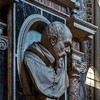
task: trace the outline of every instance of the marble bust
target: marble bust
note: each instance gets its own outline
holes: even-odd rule
[[[67,57],[67,53],[71,52],[70,51],[70,47],[72,42],[72,35],[68,27],[64,24],[60,22],[56,21],[54,22],[52,22],[48,25],[47,25],[42,34],[41,41],[39,42],[35,42],[31,44],[25,52],[24,57],[24,63],[27,75],[29,77],[28,80],[30,81],[28,81],[30,93],[34,99],[26,99],[29,100],[47,100],[47,98],[50,98],[52,100],[58,100],[64,93],[69,85],[69,79],[67,74],[67,70],[66,69],[67,65],[65,65],[65,61],[64,57]]]

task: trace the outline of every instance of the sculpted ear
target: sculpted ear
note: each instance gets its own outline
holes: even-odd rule
[[[51,45],[55,45],[55,44],[57,41],[57,35],[53,35],[50,40]]]

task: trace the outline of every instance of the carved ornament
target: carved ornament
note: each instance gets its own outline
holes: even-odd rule
[[[79,100],[79,79],[81,76],[81,74],[85,73],[87,70],[87,66],[86,62],[82,62],[82,56],[85,54],[81,52],[76,50],[72,49],[72,68],[69,73],[70,80],[68,81],[70,82],[69,85],[70,83],[69,90],[69,100]]]
[[[5,26],[6,28],[6,24],[5,24],[1,22],[0,23],[0,50],[4,50],[7,49],[8,45],[8,37],[3,35],[3,30]]]
[[[86,62],[82,62],[82,56],[85,54],[83,53],[73,49],[72,60],[72,68],[69,73],[70,75],[70,77],[78,77],[79,78],[81,74],[86,72],[87,70],[87,63]]]

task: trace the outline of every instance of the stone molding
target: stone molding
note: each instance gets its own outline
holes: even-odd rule
[[[89,36],[93,36],[95,34],[98,27],[90,23],[80,19],[74,16],[74,17],[69,18],[67,21],[67,25],[70,29],[73,35],[74,39],[77,39],[75,40],[82,42],[80,41],[88,40],[92,37]]]
[[[24,77],[22,76],[26,74],[22,71],[24,70],[22,65],[24,53],[27,48],[30,44],[34,42],[34,38],[33,40],[31,39],[29,40],[28,36],[30,36],[29,32],[31,31],[35,31],[36,31],[38,24],[40,24],[41,22],[42,28],[43,30],[47,24],[48,25],[50,23],[49,20],[48,20],[44,17],[40,15],[36,14],[33,14],[31,15],[25,19],[25,20],[21,27],[19,34],[17,45],[17,57],[16,55],[17,59],[17,65],[19,78],[22,80],[20,80],[21,84],[22,84],[24,85],[22,86],[24,94],[27,94],[27,90],[26,92],[25,88],[23,88],[27,83],[27,82],[24,84],[25,81],[24,80],[25,75]],[[32,35],[31,33],[31,37],[34,37],[34,32],[33,33]],[[33,27],[32,28],[32,29],[29,28]],[[42,29],[41,31],[43,31]],[[26,98],[28,98],[27,96]]]

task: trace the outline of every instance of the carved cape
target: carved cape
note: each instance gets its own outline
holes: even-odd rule
[[[46,57],[51,64],[51,66],[47,66],[45,62],[43,62],[43,60],[38,56],[34,53],[30,51],[26,51],[25,54],[24,58],[24,62],[28,70],[29,74],[31,77],[33,83],[37,88],[38,92],[39,91],[48,97],[54,98],[58,98],[59,97],[64,93],[67,88],[69,84],[69,82],[67,72],[65,69],[66,69],[64,64],[64,60],[60,63],[62,63],[61,65],[63,66],[59,66],[56,70],[56,73],[55,71],[52,65],[52,64],[55,60],[55,59],[52,54],[39,43],[34,43],[30,46],[34,48],[45,57]]]

